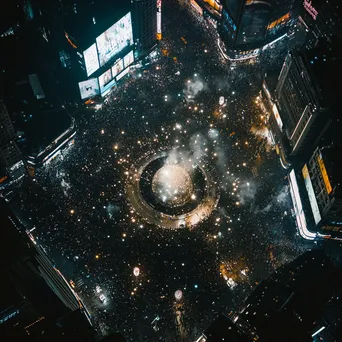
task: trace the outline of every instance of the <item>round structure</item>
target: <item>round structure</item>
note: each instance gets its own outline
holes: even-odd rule
[[[152,190],[158,200],[164,203],[169,206],[181,206],[191,200],[191,196],[193,192],[193,187],[192,180],[190,175],[185,168],[179,165],[167,164],[158,170],[154,176],[152,182]]]
[[[139,215],[148,223],[157,225],[164,228],[174,229],[183,228],[190,228],[202,221],[208,218],[216,206],[220,196],[214,172],[206,162],[189,164],[182,161],[181,152],[177,161],[173,159],[173,163],[168,162],[169,153],[164,150],[150,156],[146,155],[139,160],[136,164],[132,166],[126,186],[126,193],[133,209]]]

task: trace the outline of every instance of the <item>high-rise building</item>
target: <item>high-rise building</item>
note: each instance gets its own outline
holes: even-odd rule
[[[244,60],[256,57],[260,54],[262,47],[279,38],[287,32],[291,24],[297,17],[296,7],[298,0],[269,0],[263,1],[241,0],[226,0],[222,2],[223,8],[219,32],[226,47],[227,57],[232,60]]]
[[[275,101],[279,115],[283,124],[283,131],[289,141],[291,157],[305,154],[310,155],[330,123],[338,108],[338,94],[336,90],[338,87],[338,80],[342,73],[341,60],[342,62],[341,43],[336,41],[327,43],[323,42],[315,48],[307,51],[290,51],[287,56],[279,76],[277,85],[275,91]]]
[[[255,332],[261,341],[323,341],[331,342],[340,340],[341,326],[342,300],[341,296],[342,275],[340,269],[335,266],[322,250],[314,250],[305,253],[293,261],[280,267],[268,278],[262,281],[248,298],[234,320],[237,327],[244,326],[249,326],[251,331]]]
[[[312,81],[312,77],[310,73],[310,62],[307,57],[306,53],[291,51],[287,56],[280,74],[276,90],[276,100],[280,116],[284,123],[284,129],[291,146],[291,154],[296,155],[304,151],[307,146],[312,146],[317,137],[322,131],[322,129],[328,120],[327,105],[323,103],[318,89]]]
[[[10,183],[17,182],[26,175],[26,170],[23,161],[22,155],[19,149],[15,140],[16,136],[14,128],[5,104],[1,98],[0,101],[0,188],[10,184]]]
[[[253,340],[239,330],[237,326],[231,321],[231,319],[223,315],[220,315],[203,333],[195,342],[219,342],[223,341],[246,342],[252,342]]]
[[[93,333],[88,314],[81,301],[71,289],[64,277],[51,263],[42,249],[36,242],[31,235],[26,233],[20,223],[9,209],[4,201],[0,201],[1,238],[0,249],[1,292],[0,297],[0,334],[7,341],[10,337],[17,336],[23,337],[28,336],[33,337],[46,336],[44,341],[64,335],[68,340],[68,337],[81,337],[85,342],[92,338]]]
[[[293,261],[281,266],[272,274],[258,285],[236,313],[231,312],[228,317],[222,315],[217,318],[195,342],[220,342],[224,341],[245,342],[257,341],[264,342],[271,342],[275,341],[282,342],[296,341],[301,342],[317,342],[321,341],[332,342],[341,341],[342,333],[342,298],[341,294],[342,278],[341,269],[334,265],[323,251],[316,249],[303,254]]]
[[[146,55],[157,43],[157,41],[161,39],[161,2],[160,0],[134,0],[133,5],[133,15],[134,33],[136,45],[137,50],[140,55]],[[160,28],[158,33],[157,26]],[[157,8],[157,3],[160,7],[160,8]]]
[[[338,237],[342,238],[342,183],[340,166],[342,165],[342,149],[338,146],[329,146],[321,148],[316,148],[308,163],[306,163],[302,169],[302,177],[304,182],[305,188],[303,192],[308,200],[309,204],[306,209],[307,222],[311,222],[310,229],[311,231],[330,236],[335,238]]]
[[[318,44],[319,40],[324,39],[329,39],[334,36],[340,39],[342,38],[342,22],[341,18],[342,14],[342,7],[339,0],[301,0],[301,4],[299,21],[305,28],[307,32],[306,48],[312,48]]]

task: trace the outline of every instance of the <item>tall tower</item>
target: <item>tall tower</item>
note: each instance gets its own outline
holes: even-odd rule
[[[5,285],[6,291],[0,291],[0,336],[28,336],[32,337],[39,336],[57,336],[62,335],[67,337],[75,333],[82,340],[89,341],[92,335],[92,329],[89,321],[84,314],[86,312],[81,301],[72,290],[60,272],[53,266],[43,250],[36,242],[31,235],[26,233],[20,223],[10,210],[4,200],[0,200],[0,217],[2,238],[0,242],[0,256],[1,286]]]
[[[15,139],[16,137],[14,128],[5,104],[1,98],[0,101],[0,166],[2,167],[2,171],[0,168],[0,189],[2,184],[21,179],[26,173],[25,167],[22,159],[22,155],[16,143]]]
[[[138,53],[141,55],[149,54],[147,53],[156,45],[157,41],[161,39],[161,0],[134,0],[133,5],[133,19],[134,35],[136,43]]]

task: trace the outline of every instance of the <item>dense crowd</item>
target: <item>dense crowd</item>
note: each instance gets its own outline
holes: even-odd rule
[[[220,56],[216,44],[215,31],[207,21],[197,19],[186,10],[171,9],[164,17],[164,39],[157,51],[157,58],[144,68],[132,70],[129,76],[110,96],[100,110],[86,109],[77,114],[77,137],[74,145],[48,166],[37,172],[35,179],[26,184],[26,191],[21,194],[21,203],[36,226],[36,236],[68,278],[82,277],[88,286],[88,296],[98,283],[109,298],[106,304],[100,304],[88,297],[90,309],[101,331],[119,330],[131,341],[179,340],[175,309],[175,292],[180,289],[183,294],[180,303],[188,341],[198,337],[201,331],[221,312],[227,313],[237,308],[249,292],[277,266],[295,257],[308,247],[296,234],[296,230],[290,214],[287,184],[275,153],[272,149],[260,110],[254,103],[261,85],[262,72],[259,64],[238,66],[232,69]],[[217,207],[208,220],[189,230],[170,231],[147,224],[132,208],[125,195],[128,170],[142,157],[161,150],[170,150],[194,156],[211,164],[217,173],[221,196]],[[231,290],[220,272],[221,263],[242,266],[246,275],[239,278],[238,285]],[[132,270],[139,266],[140,274],[136,277]],[[221,96],[226,100],[223,106],[218,103]],[[156,316],[160,317],[156,324],[150,325]]]

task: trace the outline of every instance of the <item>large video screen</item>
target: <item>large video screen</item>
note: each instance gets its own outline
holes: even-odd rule
[[[123,61],[121,58],[118,62],[113,65],[112,70],[112,76],[114,77],[121,73],[123,71],[124,67]]]
[[[109,69],[101,75],[99,76],[98,81],[99,79],[99,84],[101,92],[103,92],[103,88],[112,80],[112,76],[111,69]]]
[[[83,52],[85,64],[86,68],[87,76],[89,76],[95,72],[99,67],[99,63],[96,45],[95,43],[88,48],[88,49]]]
[[[98,95],[100,93],[99,84],[97,78],[93,78],[82,82],[79,82],[79,86],[81,98],[82,100],[85,99]]]
[[[96,39],[97,46],[100,64],[102,66],[107,63],[110,59],[124,48],[133,44],[133,37],[131,17],[131,13],[129,11],[127,14],[103,33],[99,36]]]
[[[125,55],[123,59],[124,61],[124,67],[126,68],[134,62],[134,58],[133,51],[131,51],[126,55]]]

